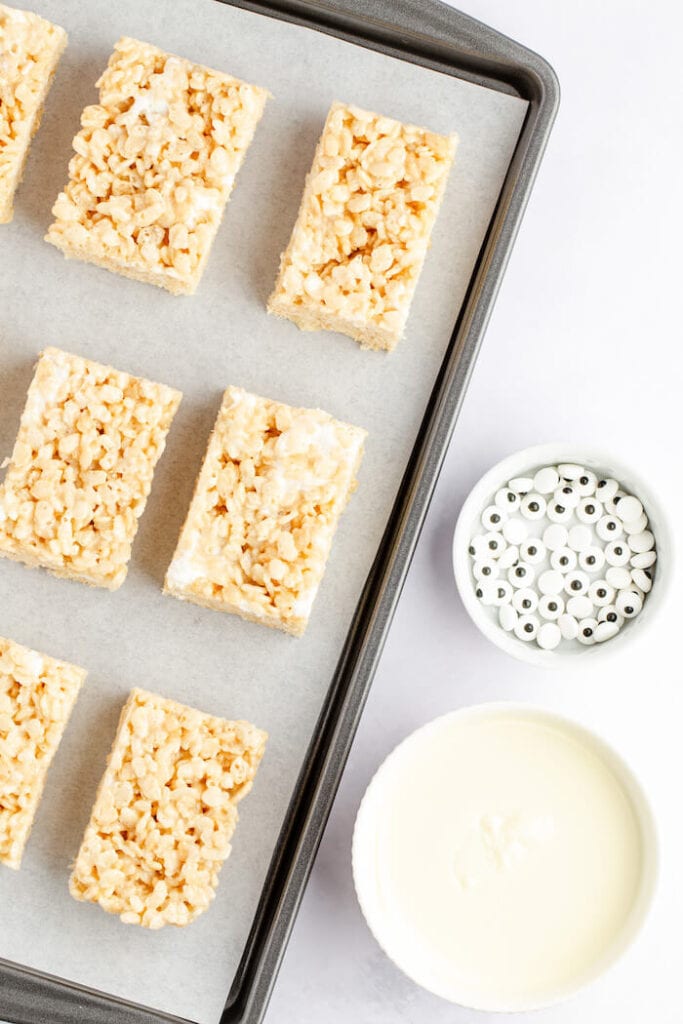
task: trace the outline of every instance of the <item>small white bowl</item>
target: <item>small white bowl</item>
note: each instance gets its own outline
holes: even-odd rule
[[[653,900],[659,873],[659,842],[651,807],[640,783],[630,767],[603,738],[585,725],[563,715],[521,702],[490,702],[462,708],[439,717],[417,729],[396,746],[379,767],[369,784],[357,813],[352,842],[352,867],[355,890],[363,916],[373,936],[389,959],[415,983],[446,1000],[474,1010],[505,1013],[532,1011],[556,1004],[574,996],[609,971],[631,947],[642,930]],[[388,788],[396,784],[396,768],[415,759],[415,750],[430,734],[454,721],[495,717],[502,713],[521,716],[557,728],[594,752],[610,770],[630,801],[641,837],[641,865],[637,893],[629,914],[620,928],[593,961],[577,973],[573,980],[536,996],[518,997],[501,1002],[499,995],[473,997],[455,980],[445,985],[435,984],[425,967],[421,944],[417,942],[415,958],[402,944],[394,923],[387,919],[376,881],[380,810],[387,804]],[[430,788],[426,785],[423,799],[430,800]],[[592,912],[588,901],[585,913]]]
[[[499,462],[482,477],[469,494],[458,517],[453,542],[453,564],[456,583],[465,608],[482,633],[497,646],[518,659],[546,668],[570,665],[585,665],[584,657],[601,657],[622,652],[624,648],[644,635],[663,603],[670,585],[674,552],[673,542],[664,507],[649,484],[635,471],[610,454],[578,445],[557,442],[530,447],[519,451]],[[553,651],[542,650],[535,643],[524,642],[502,629],[488,607],[483,605],[476,596],[471,559],[468,549],[472,537],[481,531],[480,516],[496,491],[514,477],[531,475],[542,466],[564,463],[573,462],[591,469],[600,476],[616,479],[625,489],[642,501],[655,540],[657,555],[652,589],[644,602],[642,612],[634,619],[626,622],[617,636],[603,643],[590,646],[562,643]]]

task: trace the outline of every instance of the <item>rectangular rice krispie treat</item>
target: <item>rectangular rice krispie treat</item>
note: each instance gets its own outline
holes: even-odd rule
[[[13,217],[13,197],[22,177],[31,140],[39,127],[45,101],[60,58],[67,42],[67,36],[64,30],[33,13],[0,5],[0,223],[8,223]]]
[[[185,926],[206,910],[214,897],[221,865],[231,851],[230,843],[238,818],[236,805],[249,791],[266,746],[267,734],[246,721],[226,721],[146,691],[134,689],[123,709],[120,723],[70,881],[70,892],[77,900],[94,902],[123,921],[156,930],[167,924]]]
[[[349,335],[365,347],[392,350],[402,335],[455,152],[456,136],[445,136],[337,102],[331,108],[306,181],[302,202],[288,248],[282,255],[279,275],[268,305],[269,312],[291,320],[304,330],[333,330]]]
[[[0,554],[32,566],[43,566],[56,575],[115,590],[125,579],[134,536],[150,490],[155,466],[164,449],[167,432],[182,396],[178,391],[50,347],[41,354],[30,388],[4,483],[0,487]]]
[[[105,72],[99,80],[99,104],[84,109],[79,133],[74,140],[75,155],[69,164],[69,183],[57,199],[46,240],[61,249],[66,256],[82,259],[135,279],[162,287],[176,294],[192,294],[197,287],[233,185],[264,108],[267,91],[161,51],[154,46],[125,37],[119,40]]]
[[[59,745],[70,714],[86,674],[83,669],[38,653],[0,637],[0,863],[19,869],[23,852],[43,790],[48,770]]]
[[[338,421],[320,410],[295,408],[230,387],[226,391],[174,557],[165,577],[165,593],[298,635],[303,635],[324,570],[340,515],[356,485],[355,475],[361,460],[366,431]]]

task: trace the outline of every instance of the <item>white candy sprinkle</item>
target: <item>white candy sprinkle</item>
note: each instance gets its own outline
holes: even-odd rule
[[[529,492],[522,500],[520,508],[522,516],[529,520],[537,520],[542,518],[546,514],[547,503],[544,497],[536,492]]]
[[[500,626],[507,632],[513,631],[518,620],[518,616],[517,613],[511,605],[507,604],[499,607],[498,618]]]
[[[538,646],[545,650],[553,650],[558,647],[562,639],[562,634],[560,628],[553,622],[546,622],[538,629],[537,639]]]
[[[509,480],[509,488],[517,494],[523,495],[529,492],[533,487],[533,479],[530,477],[517,477]]]
[[[556,570],[564,573],[573,571],[577,565],[577,554],[572,549],[565,547],[552,552],[550,560],[551,567]]]
[[[634,555],[631,559],[631,564],[633,568],[641,568],[639,569],[649,568],[654,565],[657,559],[657,553],[653,550]]]
[[[580,552],[591,546],[593,539],[592,531],[586,526],[574,526],[569,530],[568,539],[568,546],[576,552]]]
[[[525,539],[528,534],[528,525],[521,519],[514,518],[505,522],[502,529],[503,536],[509,544],[518,545]]]
[[[497,560],[500,569],[507,569],[516,564],[519,558],[519,548],[513,545],[508,545]]]
[[[558,466],[559,475],[565,480],[574,481],[584,473],[584,469],[581,465],[572,463],[563,463]]]
[[[625,589],[629,587],[631,583],[631,573],[628,569],[621,567],[610,566],[605,573],[605,577],[608,583],[617,590]]]
[[[580,620],[591,616],[594,610],[593,605],[589,598],[583,595],[570,597],[566,604],[567,612],[571,615]]]
[[[620,500],[617,507],[617,514],[624,524],[638,519],[643,513],[643,507],[641,502],[636,498],[628,494]]]
[[[644,553],[652,549],[654,545],[654,535],[649,531],[643,531],[642,533],[630,535],[629,540],[629,546],[632,552],[636,553]]]
[[[540,575],[537,582],[538,589],[542,595],[552,595],[561,593],[564,586],[564,578],[561,572],[554,570],[547,570]]]
[[[580,643],[590,646],[596,643],[596,630],[598,626],[597,620],[593,618],[585,618],[578,623],[579,629],[577,638]]]
[[[571,640],[576,639],[578,635],[578,624],[577,620],[573,615],[567,614],[562,614],[557,621],[558,626],[564,639]]]
[[[614,623],[606,621],[603,621],[598,623],[595,629],[594,634],[596,642],[599,643],[605,642],[615,636],[619,631],[619,627]]]
[[[533,483],[535,489],[538,493],[543,495],[552,493],[558,486],[560,479],[559,475],[555,467],[547,467],[539,470],[535,475]]]
[[[568,532],[566,528],[559,524],[554,524],[547,527],[543,534],[543,542],[548,550],[553,551],[565,547],[568,541]]]
[[[652,588],[652,579],[650,574],[646,570],[635,568],[632,573],[632,578],[637,587],[646,594],[649,593]]]
[[[604,552],[604,556],[607,562],[613,566],[623,566],[627,564],[631,556],[631,546],[623,539],[607,544]]]
[[[526,615],[519,618],[514,630],[516,636],[521,640],[528,642],[536,638],[539,628],[539,621],[534,615]]]
[[[530,588],[523,588],[514,592],[512,599],[513,606],[518,613],[523,614],[532,614],[537,608],[539,603],[539,599],[536,591]]]
[[[635,533],[640,533],[646,530],[648,526],[648,519],[644,512],[643,514],[636,519],[622,524],[624,532],[628,535]]]

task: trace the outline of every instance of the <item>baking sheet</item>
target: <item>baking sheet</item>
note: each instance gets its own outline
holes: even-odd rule
[[[37,351],[49,343],[177,387],[185,393],[141,523],[127,582],[117,594],[98,592],[0,559],[0,634],[87,667],[90,674],[55,762],[20,873],[0,868],[0,956],[138,1002],[208,1024],[218,1019],[242,952],[280,827],[363,584],[385,525],[525,115],[527,103],[303,29],[207,0],[122,0],[117,1],[33,0],[29,7],[64,26],[70,37],[32,152],[12,225],[0,228],[0,453],[10,452]],[[96,101],[95,84],[119,35],[132,35],[268,88],[272,92],[196,297],[179,298],[63,257],[42,241],[54,199],[62,186],[82,106]],[[370,431],[358,489],[344,514],[307,635],[299,640],[164,596],[160,592],[223,389],[229,382],[296,405],[314,405]],[[123,702],[131,686],[148,688],[220,715],[249,718],[271,734],[254,790],[243,804],[232,853],[211,909],[190,927],[152,933],[129,927],[92,905],[78,904],[68,894],[67,881]],[[307,334],[265,315],[264,305],[295,218],[305,175],[329,105],[338,98],[443,132],[458,131],[460,147],[404,339],[392,355],[362,352],[352,340],[326,333]]]

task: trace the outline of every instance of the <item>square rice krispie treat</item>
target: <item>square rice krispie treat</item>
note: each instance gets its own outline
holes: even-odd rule
[[[33,13],[0,5],[0,223],[6,223],[12,220],[14,194],[21,180],[31,140],[39,126],[45,101],[58,63],[67,42],[67,36],[64,30]]]
[[[349,335],[365,347],[392,350],[402,335],[455,152],[456,136],[445,136],[337,102],[331,108],[306,181],[302,202],[289,245],[281,257],[280,272],[268,305],[269,312],[292,320],[303,330],[329,329]]]
[[[43,566],[56,575],[115,590],[125,579],[131,548],[152,482],[154,468],[164,449],[166,436],[182,395],[178,391],[50,347],[41,354],[30,388],[4,483],[0,487],[0,554],[32,566]]]
[[[59,745],[70,714],[86,674],[83,669],[43,655],[0,637],[0,863],[19,869],[23,852],[43,790],[48,770]]]
[[[363,429],[337,421],[323,411],[291,407],[229,386],[214,428],[192,501],[165,583],[165,593],[283,630],[294,635],[303,635],[324,570],[340,515],[356,485],[355,475],[361,460],[366,433]]]
[[[122,921],[157,930],[167,924],[185,926],[206,910],[214,897],[221,865],[231,851],[230,843],[238,818],[236,805],[249,791],[265,748],[267,734],[246,721],[226,721],[140,689],[134,689],[125,705],[109,759],[71,876],[70,891],[77,900],[95,902],[110,913],[119,915]]]
[[[106,71],[99,80],[99,104],[84,109],[80,131],[73,143],[76,153],[69,165],[70,180],[53,207],[54,220],[45,239],[62,250],[67,257],[79,258],[144,282],[155,284],[177,294],[193,294],[199,282],[237,174],[263,111],[268,91],[169,54],[140,41],[123,37],[117,44]]]

